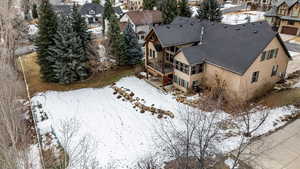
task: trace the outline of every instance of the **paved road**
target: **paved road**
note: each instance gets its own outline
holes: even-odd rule
[[[291,43],[287,42],[284,42],[289,51],[298,52],[300,53],[300,44]]]
[[[300,118],[282,129],[272,134],[252,143],[245,152],[243,159],[251,165],[255,169],[300,169]]]
[[[246,5],[241,5],[239,6],[233,7],[222,10],[223,15],[224,14],[232,12],[236,12],[241,11],[241,10],[246,8]]]

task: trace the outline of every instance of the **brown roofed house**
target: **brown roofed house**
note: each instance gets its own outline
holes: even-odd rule
[[[132,27],[137,35],[138,35],[139,43],[142,44],[144,43],[144,38],[153,26],[161,24],[162,22],[163,21],[161,12],[157,10],[145,10],[141,11],[130,11],[124,14],[120,19],[121,25],[126,25],[123,23],[128,23],[132,25]]]

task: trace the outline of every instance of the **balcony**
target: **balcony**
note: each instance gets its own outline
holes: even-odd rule
[[[168,63],[165,63],[163,67],[163,64],[159,62],[148,62],[147,65],[148,68],[152,69],[152,70],[157,72],[162,75],[170,74],[173,73],[174,69],[173,71],[173,65]]]

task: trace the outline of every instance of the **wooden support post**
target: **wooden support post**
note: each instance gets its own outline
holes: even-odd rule
[[[164,88],[165,74],[165,56],[166,52],[165,54],[165,47],[162,52],[162,72],[163,76],[162,79],[162,85]]]
[[[149,41],[146,41],[145,46],[146,44],[146,49],[145,56],[146,54],[145,60],[145,64],[146,74],[146,78],[149,79],[149,74],[147,64],[148,66],[149,54],[149,48],[148,43],[149,45]]]

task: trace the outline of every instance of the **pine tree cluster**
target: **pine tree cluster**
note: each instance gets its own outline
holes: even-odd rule
[[[143,0],[143,9],[148,10],[153,10],[153,9],[156,5],[156,0]]]
[[[72,16],[57,16],[53,11],[52,7],[48,1],[49,0],[43,0],[40,7],[39,20],[38,26],[39,30],[38,35],[35,41],[35,45],[37,48],[38,60],[42,77],[45,81],[64,84],[68,84],[85,79],[89,77],[90,73],[88,62],[88,49],[90,40],[90,35],[87,31],[87,26],[84,20],[79,13],[78,8],[75,4],[72,11],[73,11]]]
[[[130,65],[135,65],[141,63],[142,57],[143,57],[143,53],[141,47],[138,43],[138,38],[131,25],[129,23],[126,27],[122,35],[121,32],[119,25],[119,22],[112,10],[111,3],[107,0],[107,1],[104,13],[105,17],[109,20],[109,28],[108,32],[109,44],[109,54],[116,58],[116,61],[119,66]]]
[[[201,4],[199,10],[197,11],[199,20],[200,19],[206,19],[212,21],[221,22],[222,18],[222,13],[220,9],[220,5],[217,0],[204,0]]]

